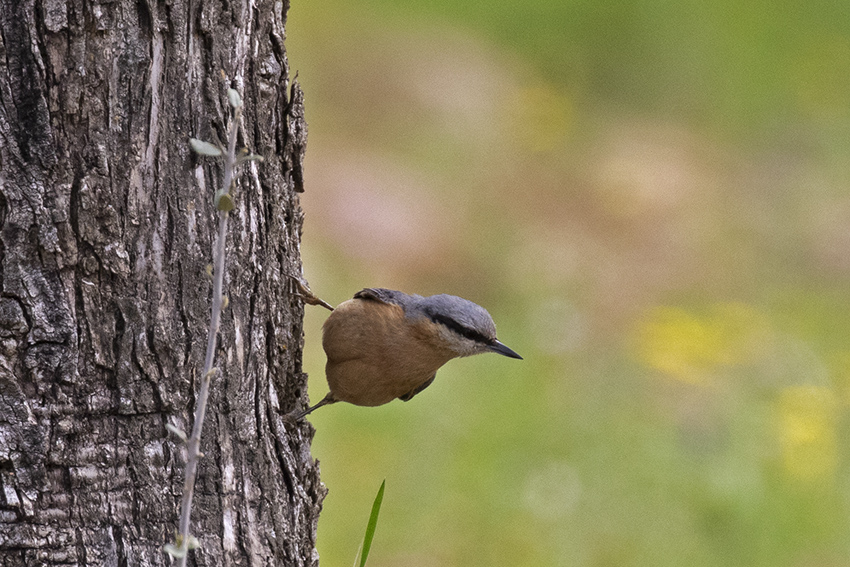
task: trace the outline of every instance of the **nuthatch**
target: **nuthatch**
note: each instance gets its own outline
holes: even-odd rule
[[[479,305],[459,297],[443,294],[425,297],[379,288],[368,288],[362,290],[333,310],[323,326],[323,347],[327,355],[326,374],[330,392],[314,406],[293,415],[293,420],[299,420],[319,407],[340,401],[362,406],[376,406],[385,404],[397,398],[408,401],[432,383],[439,368],[453,358],[491,352],[518,359],[522,357],[496,339],[495,325],[489,313]],[[309,303],[324,303],[313,296]]]

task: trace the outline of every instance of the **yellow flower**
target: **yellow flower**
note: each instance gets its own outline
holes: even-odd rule
[[[832,476],[837,464],[837,441],[836,424],[838,400],[830,388],[809,385],[788,387],[782,390],[776,403],[778,433],[781,447],[784,469],[793,477],[805,480],[816,480]]]
[[[768,335],[768,326],[763,317],[753,308],[741,303],[724,303],[713,306],[706,314],[700,315],[677,307],[659,306],[649,311],[638,323],[634,339],[637,356],[644,364],[678,380],[688,383],[704,383],[719,366],[745,363],[762,356]]]

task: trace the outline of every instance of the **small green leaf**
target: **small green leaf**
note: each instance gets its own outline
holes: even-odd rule
[[[235,205],[233,199],[231,195],[227,193],[221,193],[216,196],[215,202],[216,210],[228,212],[234,209]]]
[[[385,479],[379,489],[373,504],[362,546],[362,551],[360,559],[359,567],[364,567],[369,553],[375,532],[385,487]]]
[[[180,559],[186,556],[187,550],[182,549],[182,548],[171,543],[164,545],[163,550],[173,558],[176,559]]]
[[[243,163],[248,161],[252,161],[263,162],[264,160],[263,156],[251,153],[251,154],[244,155],[237,158],[237,163]]]
[[[234,108],[242,107],[242,102],[241,98],[239,94],[235,89],[230,88],[227,90],[230,105]]]
[[[190,138],[190,145],[193,151],[200,155],[215,157],[222,155],[222,150],[217,146],[211,143],[193,138]]]
[[[186,556],[189,550],[197,549],[200,547],[200,543],[198,539],[190,534],[186,540],[186,548],[182,548],[184,539],[182,535],[178,534],[174,543],[170,543],[163,546],[163,550],[172,557],[176,559],[180,559]]]
[[[186,442],[188,438],[186,433],[180,428],[170,423],[166,423],[166,427],[168,431],[169,431],[179,438],[184,442]]]

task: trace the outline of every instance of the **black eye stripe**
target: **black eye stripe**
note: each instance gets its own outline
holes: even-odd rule
[[[449,329],[462,336],[473,341],[485,344],[491,344],[492,340],[479,332],[462,325],[455,320],[447,317],[436,314],[430,314],[430,317],[433,322],[443,325]]]

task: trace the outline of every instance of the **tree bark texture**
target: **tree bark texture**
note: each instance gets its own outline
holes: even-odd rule
[[[264,164],[246,163],[238,170],[228,236],[225,290],[230,302],[223,314],[214,382],[201,448],[203,453],[195,496],[191,531],[202,543],[189,562],[201,565],[316,565],[315,529],[324,492],[310,449],[310,425],[284,428],[280,413],[291,411],[306,394],[306,376],[301,372],[302,304],[287,278],[300,273],[301,167],[306,137],[300,88],[289,83],[284,41],[287,3],[268,0],[0,0],[0,565],[171,565],[161,546],[175,538],[186,449],[164,426],[169,421],[189,432],[209,321],[211,282],[207,272],[217,223],[212,198],[221,181],[221,163],[192,154],[187,138],[224,139],[229,108],[224,87],[232,86],[241,92],[245,108],[241,144],[266,157]]]

